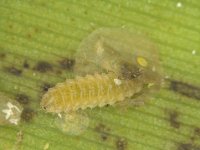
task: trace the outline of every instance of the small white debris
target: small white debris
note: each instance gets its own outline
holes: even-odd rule
[[[31,75],[36,76],[36,73],[35,72]]]
[[[58,117],[61,118],[62,118],[62,117],[61,113],[58,113]]]
[[[0,91],[0,125],[12,124],[17,125],[18,125],[19,121],[20,121],[20,117],[23,109],[19,103],[15,100],[11,99],[11,98],[6,96],[2,93]]]
[[[196,50],[192,50],[192,55],[195,55],[196,54]]]
[[[17,125],[19,120],[19,118],[12,118],[13,114],[14,116],[14,111],[16,113],[18,113],[16,112],[21,113],[20,109],[16,106],[11,103],[12,102],[7,102],[7,105],[8,109],[3,109],[2,112],[5,113],[5,118],[7,121],[8,119],[10,123],[13,124]]]
[[[123,30],[126,26],[127,25],[122,25],[121,27]]]
[[[10,121],[9,119],[10,123],[17,125],[19,120],[20,119],[10,119]]]
[[[176,5],[177,8],[181,8],[182,7],[182,3],[180,2],[179,1]]]
[[[9,102],[8,101],[7,105],[9,109],[15,108],[18,112],[20,112],[19,108],[11,103]]]
[[[154,65],[152,68],[153,73],[154,72],[156,71],[156,67]]]
[[[14,89],[17,90],[18,88],[18,86],[14,86]]]
[[[5,117],[7,121],[8,119],[12,114],[13,116],[13,113],[11,109],[3,109],[2,112],[6,114]]]
[[[121,85],[122,81],[116,78],[117,79],[114,79],[115,84],[117,85]]]
[[[165,77],[165,79],[169,79],[170,78],[167,74]]]
[[[44,146],[43,150],[47,150],[49,147],[49,143],[46,143]]]

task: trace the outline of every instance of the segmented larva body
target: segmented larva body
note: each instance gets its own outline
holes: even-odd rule
[[[70,112],[75,111],[79,109],[84,109],[89,107],[92,108],[97,106],[101,107],[108,104],[112,105],[113,104],[119,101],[122,101],[129,97],[133,96],[136,93],[140,92],[142,88],[142,83],[137,81],[138,80],[122,80],[122,81],[116,78],[116,75],[112,74],[96,74],[94,75],[88,75],[84,77],[76,77],[76,78],[72,80],[67,79],[64,83],[59,83],[53,88],[49,89],[49,90],[43,97],[41,102],[41,106],[48,112],[53,112],[57,113],[64,112]],[[116,82],[116,80],[118,80],[121,82]]]

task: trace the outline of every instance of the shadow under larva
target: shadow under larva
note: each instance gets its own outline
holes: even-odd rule
[[[74,70],[76,77],[73,79],[67,79],[63,83],[59,83],[54,87],[48,89],[47,93],[44,94],[41,102],[41,106],[46,112],[68,114],[72,114],[81,109],[83,110],[87,108],[102,107],[106,105],[113,105],[116,103],[122,103],[127,100],[132,102],[137,101],[141,95],[154,91],[160,88],[161,82],[161,74],[158,56],[156,48],[152,42],[143,36],[124,29],[116,29],[102,28],[95,31],[82,41],[77,51]],[[60,119],[66,118],[65,115],[60,115]]]

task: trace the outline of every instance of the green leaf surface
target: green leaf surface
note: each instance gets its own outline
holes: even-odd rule
[[[27,0],[0,0],[0,91],[15,99],[16,95],[23,94],[27,96],[29,103],[24,105],[27,111],[25,112],[22,123],[18,126],[6,125],[0,125],[0,150],[21,149],[25,150],[42,149],[47,148],[51,150],[105,150],[196,150],[200,149],[200,69],[200,2],[197,0],[162,0],[94,0]],[[123,111],[115,107],[109,107],[97,108],[86,111],[90,119],[90,124],[87,130],[82,134],[78,136],[73,136],[65,134],[55,127],[53,123],[55,116],[43,112],[40,108],[39,104],[45,89],[72,76],[74,72],[62,68],[60,63],[67,58],[72,58],[82,40],[93,31],[102,27],[120,27],[137,30],[148,35],[154,42],[159,50],[160,58],[163,71],[169,85],[156,94],[149,103],[143,106],[134,108],[129,108]],[[39,67],[43,61],[48,62],[45,72]]]

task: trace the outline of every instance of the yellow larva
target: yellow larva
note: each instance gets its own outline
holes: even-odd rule
[[[108,73],[110,74],[102,74],[88,75],[84,77],[78,77],[73,80],[65,80],[67,81],[63,83],[59,83],[53,88],[52,88],[43,96],[41,104],[46,111],[49,112],[54,112],[58,113],[63,112],[71,112],[75,111],[79,109],[84,109],[89,107],[92,108],[97,106],[101,107],[108,104],[112,105],[113,104],[119,101],[123,101],[124,99],[129,98],[135,94],[141,91],[143,87],[141,82],[138,82],[138,80],[123,80],[122,79],[121,84],[117,84],[116,81],[117,76],[112,73]]]
[[[148,40],[141,35],[134,34],[131,32],[126,31],[122,29],[113,29],[103,28],[95,31],[82,41],[76,53],[76,64],[74,70],[75,75],[81,76],[74,79],[67,79],[64,83],[59,83],[48,91],[42,98],[41,105],[47,112],[57,113],[66,112],[68,113],[75,112],[79,109],[93,108],[97,106],[101,107],[108,104],[112,105],[118,102],[128,99],[135,100],[134,95],[141,95],[150,91],[157,90],[160,86],[161,81],[159,61],[155,46]]]

